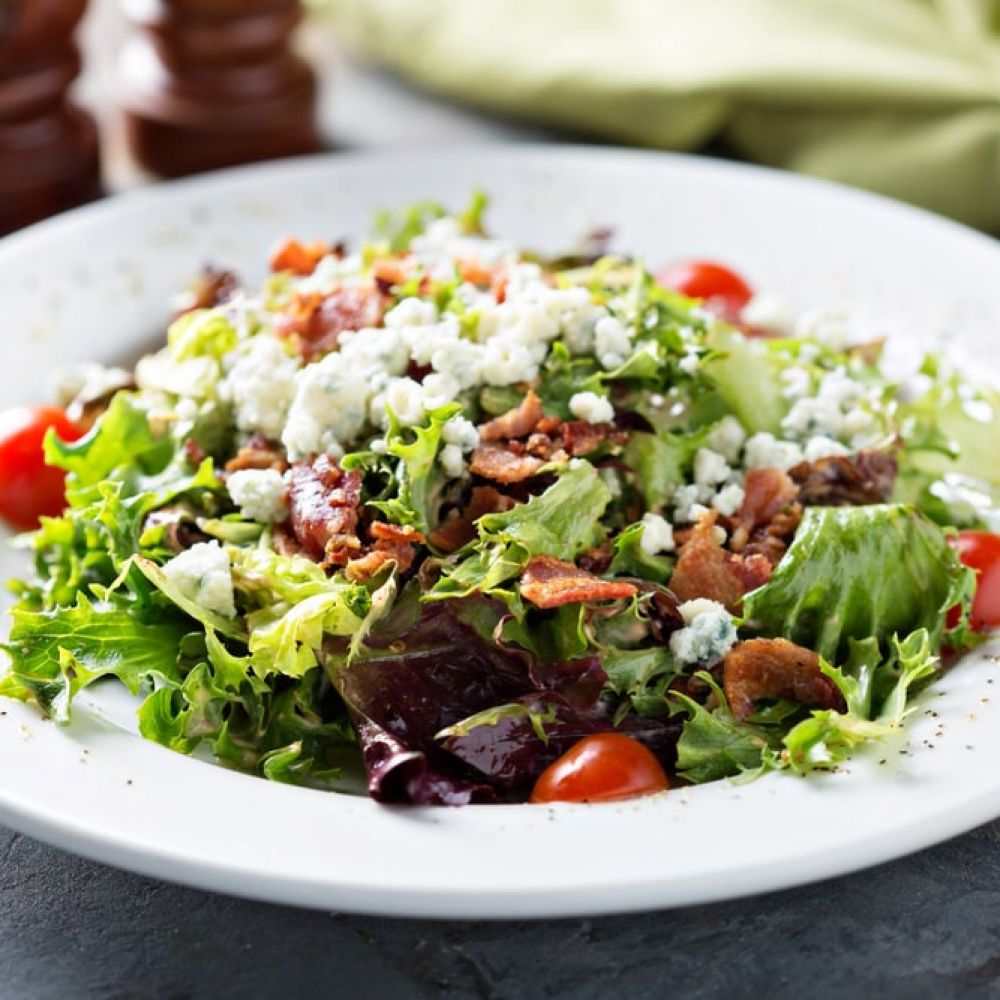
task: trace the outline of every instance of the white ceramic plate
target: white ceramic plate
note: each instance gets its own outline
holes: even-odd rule
[[[478,806],[455,810],[382,807],[371,801],[272,784],[171,753],[130,733],[128,700],[107,686],[83,700],[72,726],[63,731],[14,702],[0,706],[0,821],[71,850],[123,867],[211,889],[309,906],[405,915],[501,917],[596,913],[693,903],[763,891],[843,873],[914,851],[1000,814],[1000,673],[988,647],[963,663],[929,694],[910,731],[909,747],[877,747],[838,773],[805,780],[778,774],[741,788],[719,783],[623,804],[583,807]],[[783,291],[798,303],[842,304],[874,326],[894,333],[903,354],[934,344],[965,350],[988,366],[1000,320],[1000,250],[991,240],[929,215],[859,193],[774,172],[683,157],[567,147],[482,148],[338,157],[271,165],[144,191],[77,212],[0,243],[0,300],[4,308],[0,399],[5,403],[46,399],[48,374],[55,365],[92,357],[108,361],[133,354],[162,332],[169,298],[207,259],[233,265],[249,280],[261,277],[268,247],[282,234],[360,237],[374,208],[430,196],[458,205],[476,185],[492,192],[492,227],[527,244],[557,250],[593,224],[614,224],[619,247],[639,250],[651,263],[700,254],[731,261],[760,287]],[[21,564],[5,550],[0,561],[5,577]]]

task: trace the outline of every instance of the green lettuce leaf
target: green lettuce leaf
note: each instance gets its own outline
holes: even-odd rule
[[[35,702],[44,713],[60,722],[69,721],[71,700],[77,692],[101,676],[115,676],[134,694],[146,685],[173,682],[179,680],[178,660],[181,642],[191,625],[179,620],[146,620],[132,607],[90,601],[81,592],[75,605],[37,613],[16,607],[11,612],[12,624],[8,640],[2,646],[14,663],[0,681],[0,694]]]
[[[706,344],[716,353],[703,364],[702,370],[724,399],[733,413],[751,433],[764,432],[780,433],[780,424],[787,410],[787,403],[782,394],[779,377],[780,365],[773,354],[765,349],[761,342],[744,337],[737,331],[720,322],[712,325]]]
[[[761,635],[780,636],[817,651],[823,658],[834,662],[849,652],[849,641],[875,637],[884,649],[893,633],[905,634],[926,628],[935,651],[941,646],[947,610],[956,605],[968,607],[975,577],[960,563],[941,529],[908,505],[875,505],[849,508],[808,508],[791,546],[767,584],[745,596],[743,607],[747,628]]]
[[[518,575],[532,556],[543,554],[570,561],[600,541],[604,533],[599,521],[612,498],[611,492],[590,462],[576,461],[568,465],[553,485],[540,494],[506,512],[483,515],[477,522],[478,538],[458,552],[456,561],[444,564],[441,577],[428,594],[429,600],[465,596],[474,592],[493,593],[513,601],[513,593],[502,589],[504,584]]]

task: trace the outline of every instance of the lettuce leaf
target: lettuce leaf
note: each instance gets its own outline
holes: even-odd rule
[[[569,464],[551,487],[506,512],[483,515],[477,522],[478,538],[460,551],[455,562],[444,565],[441,577],[428,594],[430,600],[465,596],[474,592],[493,593],[501,591],[503,584],[517,576],[532,556],[546,554],[560,559],[571,560],[600,541],[604,533],[599,521],[612,498],[611,492],[590,462],[576,461]]]
[[[894,635],[891,640],[889,657],[882,658],[874,639],[852,644],[848,661],[843,670],[821,663],[824,673],[834,681],[844,696],[847,706],[846,714],[831,710],[813,711],[809,717],[795,725],[784,738],[783,762],[799,773],[830,768],[847,759],[859,745],[871,740],[884,740],[899,732],[906,718],[914,710],[909,704],[911,690],[925,682],[938,671],[938,658],[934,654],[931,636],[926,629],[918,629],[902,639]]]
[[[899,415],[904,446],[899,453],[899,470],[895,499],[912,503],[938,523],[949,526],[1000,531],[1000,474],[995,457],[1000,451],[1000,391],[987,387],[974,387],[962,381],[957,374],[941,373],[935,359],[926,359],[922,372],[935,380],[927,392],[913,400],[900,404]]]
[[[12,667],[0,680],[0,694],[36,703],[43,712],[61,722],[69,721],[71,699],[83,688],[102,676],[115,675],[134,695],[147,684],[179,681],[178,659],[182,640],[191,626],[178,619],[149,620],[134,607],[91,601],[81,593],[73,606],[35,612],[16,606],[11,612],[12,624],[8,640],[1,647],[13,659]]]
[[[704,374],[714,385],[733,413],[751,433],[764,432],[779,433],[781,421],[787,410],[787,403],[782,394],[777,360],[760,342],[745,337],[737,331],[720,322],[711,326],[706,343],[716,353],[702,365]]]
[[[967,608],[975,582],[971,571],[962,566],[941,529],[909,505],[890,504],[845,508],[808,508],[791,546],[767,584],[745,596],[743,607],[747,628],[761,635],[780,636],[812,649],[831,662],[849,653],[849,641],[874,637],[884,650],[893,633],[905,635],[920,628],[927,629],[933,649],[939,649],[944,635],[946,611],[957,604]]]

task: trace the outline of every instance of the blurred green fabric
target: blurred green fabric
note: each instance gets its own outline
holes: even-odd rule
[[[746,159],[827,177],[900,198],[988,230],[1000,231],[1000,0],[474,0],[321,0],[340,37],[427,89],[487,110],[613,140],[668,149],[696,149],[717,138]]]

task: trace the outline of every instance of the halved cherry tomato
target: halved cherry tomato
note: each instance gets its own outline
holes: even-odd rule
[[[619,733],[610,732],[591,735],[584,738],[549,766],[537,780],[530,799],[531,803],[611,801],[630,798],[667,790],[669,786],[667,775],[651,751],[638,741]]]
[[[716,262],[696,260],[678,262],[664,267],[654,276],[661,286],[677,291],[689,297],[702,300],[705,308],[733,322],[738,321],[742,310],[753,296],[753,289],[738,273]]]
[[[0,516],[16,529],[29,530],[37,527],[40,516],[57,516],[65,507],[64,472],[45,464],[42,443],[48,428],[53,427],[63,441],[72,441],[82,436],[83,430],[60,409],[52,407],[18,407],[0,413]]]
[[[298,276],[307,276],[312,274],[320,260],[332,252],[331,246],[323,240],[310,243],[303,243],[295,239],[288,239],[276,247],[271,257],[270,264],[272,272],[289,271]]]
[[[1000,626],[1000,535],[979,531],[962,531],[956,536],[951,536],[948,541],[957,552],[962,563],[977,571],[976,591],[971,610],[971,625],[974,630],[981,631]],[[957,622],[957,612],[953,610],[949,615],[949,625]]]

